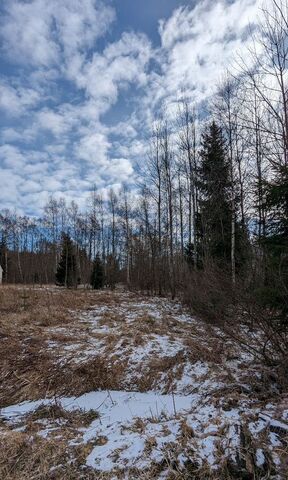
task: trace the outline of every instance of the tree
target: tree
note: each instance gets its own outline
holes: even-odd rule
[[[180,129],[179,130],[179,138],[178,142],[180,151],[183,155],[183,173],[187,183],[188,203],[188,244],[194,244],[195,252],[196,254],[197,250],[196,225],[197,217],[197,177],[197,151],[196,142],[197,138],[196,131],[196,116],[195,109],[189,105],[188,101],[184,99],[184,100],[180,102],[179,109],[179,116],[178,121]],[[197,256],[195,253],[194,258],[194,266],[197,266]]]
[[[223,266],[229,265],[231,261],[231,218],[232,214],[231,207],[230,194],[231,184],[229,160],[227,154],[227,147],[220,127],[213,121],[204,133],[202,137],[202,149],[200,153],[201,163],[199,170],[199,175],[198,184],[201,196],[200,201],[200,212],[202,228],[204,261],[213,260]]]
[[[67,287],[77,286],[78,280],[78,273],[76,257],[75,250],[72,240],[68,234],[62,234],[61,250],[61,254],[59,263],[57,268],[56,277],[56,284]]]
[[[230,171],[231,193],[230,197],[231,207],[231,267],[232,281],[235,285],[236,277],[236,235],[237,209],[237,197],[239,198],[241,221],[241,226],[244,234],[246,230],[246,226],[244,210],[244,206],[243,163],[243,130],[239,121],[239,112],[242,106],[242,100],[239,100],[238,95],[240,90],[239,85],[239,81],[227,74],[226,77],[219,87],[215,100],[214,109],[220,126],[227,144],[227,156],[229,161]]]
[[[166,121],[163,128],[161,140],[161,150],[164,179],[164,189],[166,201],[167,228],[168,236],[168,252],[169,280],[172,299],[174,299],[176,293],[175,276],[174,244],[174,219],[175,215],[173,202],[175,190],[174,183],[174,158],[171,146],[171,133],[168,128],[168,122]]]
[[[95,258],[93,263],[93,267],[91,277],[91,282],[90,282],[93,289],[99,289],[103,288],[104,284],[104,269],[99,255],[97,254]]]
[[[275,308],[281,320],[287,322],[288,320],[288,224],[288,167],[283,166],[278,172],[277,176],[271,181],[266,183],[266,207],[268,211],[267,234],[262,240],[262,244],[265,250],[267,266],[264,285],[260,291],[262,303],[271,308]]]
[[[148,193],[151,201],[156,207],[156,218],[155,233],[153,236],[153,243],[155,243],[155,248],[153,248],[153,254],[155,252],[155,263],[153,257],[153,269],[156,275],[157,270],[157,274],[158,292],[161,296],[163,285],[163,265],[162,263],[164,250],[163,245],[163,237],[162,233],[164,212],[163,214],[164,204],[164,176],[163,161],[161,153],[161,143],[163,126],[161,121],[156,121],[152,130],[152,134],[150,139],[149,152],[147,160],[141,167],[141,175],[145,180],[142,191],[146,197]],[[146,224],[148,219],[146,213],[148,213],[147,208],[145,215]],[[147,204],[146,199],[144,200],[143,206]],[[152,240],[150,228],[150,240]]]
[[[195,264],[195,251],[194,244],[190,242],[185,246],[184,253],[184,257],[187,264],[190,270],[192,270],[192,269]]]
[[[114,290],[116,285],[118,274],[119,276],[119,268],[117,260],[112,254],[109,254],[106,259],[106,284],[113,290]]]
[[[120,217],[122,217],[122,224],[124,232],[125,238],[126,260],[126,281],[128,288],[130,288],[131,278],[132,258],[131,225],[132,207],[131,205],[129,192],[125,184],[121,192]]]
[[[2,239],[0,243],[0,266],[2,267],[3,271],[3,281],[7,282],[8,274],[8,252],[7,243],[5,237],[2,237]]]

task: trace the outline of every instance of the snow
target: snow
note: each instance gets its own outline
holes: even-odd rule
[[[256,464],[259,468],[260,467],[265,463],[265,457],[263,452],[262,449],[257,449],[256,452]]]
[[[134,392],[112,391],[108,393],[105,391],[98,391],[85,394],[77,398],[73,397],[56,398],[63,408],[69,410],[80,409],[86,411],[95,410],[102,414],[101,420],[102,424],[111,423],[115,421],[126,422],[138,417],[158,417],[162,415],[170,416],[174,413],[173,400],[172,395],[160,395],[154,392],[145,392],[147,393]],[[41,405],[48,405],[52,400],[44,399],[33,402],[26,402],[1,409],[0,414],[5,419],[10,419],[16,416],[22,416],[35,410]],[[178,412],[184,411],[190,408],[195,402],[194,397],[175,395],[174,399]]]
[[[66,327],[47,327],[47,340],[43,349],[57,350],[56,362],[68,360],[78,365],[102,355],[110,366],[117,361],[125,362],[125,367],[122,390],[106,391],[92,391],[78,397],[69,396],[25,402],[3,408],[0,412],[0,416],[13,431],[25,432],[25,417],[42,405],[48,405],[56,401],[66,410],[98,411],[99,416],[86,427],[82,427],[69,438],[69,446],[83,444],[92,446],[86,458],[86,465],[102,472],[126,471],[130,468],[148,469],[152,462],[162,464],[168,453],[172,455],[178,466],[182,469],[188,459],[196,464],[210,466],[211,470],[216,469],[225,457],[236,463],[241,447],[240,435],[242,424],[247,425],[257,447],[255,451],[255,462],[259,468],[265,464],[265,453],[269,452],[278,466],[280,461],[275,451],[284,447],[276,429],[288,430],[288,409],[284,411],[281,419],[273,403],[261,407],[250,396],[250,386],[244,380],[251,367],[251,355],[233,348],[231,342],[225,345],[227,356],[231,351],[233,359],[222,362],[222,350],[218,358],[213,357],[214,342],[209,337],[205,325],[183,311],[181,305],[162,299],[141,299],[128,294],[122,294],[121,301],[106,305],[95,305],[85,312],[71,312],[75,321]],[[37,434],[45,438],[59,433],[61,439],[61,422],[56,426],[48,420],[38,424]],[[155,367],[155,378],[145,392],[133,391],[138,379],[148,376],[150,366]],[[167,478],[170,472],[165,470],[160,473],[158,478]],[[193,356],[193,341],[200,358]],[[236,389],[233,394],[234,387],[243,386],[244,395]],[[265,428],[268,434],[263,444]],[[57,340],[57,334],[64,336],[61,340]],[[202,356],[201,348],[209,354]],[[269,426],[274,427],[274,431],[269,431]],[[49,339],[49,333],[56,336]],[[255,378],[258,372],[253,370]]]
[[[103,472],[110,472],[116,469],[124,469],[132,467],[143,468],[148,468],[152,461],[161,463],[165,455],[165,449],[174,445],[174,452],[178,447],[179,463],[183,464],[189,457],[189,451],[193,450],[196,459],[199,464],[208,463],[213,471],[219,463],[217,444],[221,441],[226,441],[225,454],[235,460],[240,444],[239,435],[241,415],[238,408],[225,411],[211,404],[204,405],[199,394],[189,395],[174,395],[174,403],[172,395],[161,395],[155,392],[93,391],[78,397],[63,397],[57,398],[57,402],[67,411],[80,410],[85,411],[96,410],[101,416],[91,422],[89,426],[81,429],[82,440],[77,437],[77,443],[84,443],[94,442],[94,446],[86,459],[86,465]],[[49,405],[52,401],[46,398],[35,402],[26,402],[1,409],[1,418],[12,426],[24,420],[26,415],[34,411],[41,405]],[[192,429],[193,433],[189,449],[179,447],[182,436],[182,428],[183,420]],[[264,420],[262,413],[262,418],[250,423],[250,431],[258,435],[269,423],[271,419]],[[37,433],[46,438],[55,430],[55,426],[49,426],[44,421],[42,430]],[[276,433],[270,432],[269,439],[272,446],[280,447],[281,443]],[[260,467],[265,461],[263,450],[257,449],[256,454],[256,462]],[[226,428],[227,433],[225,437],[219,432]],[[150,444],[150,452],[147,456],[146,445]],[[141,428],[137,428],[137,422],[141,420]],[[70,444],[75,444],[75,440],[71,439]],[[174,404],[177,410],[175,417]],[[97,439],[104,439],[100,443]],[[275,461],[280,461],[275,456]]]
[[[180,427],[178,422],[169,419],[175,417],[174,408],[175,403],[177,414],[183,414],[192,408],[196,398],[184,396],[174,395],[174,403],[171,395],[160,395],[154,392],[145,392],[147,393],[115,391],[107,392],[99,391],[85,394],[77,398],[69,397],[57,398],[58,403],[65,409],[71,411],[80,409],[85,411],[96,410],[100,413],[100,418],[93,421],[88,428],[83,429],[83,442],[86,443],[93,439],[101,437],[107,438],[107,442],[103,445],[96,445],[87,458],[86,464],[102,471],[109,471],[115,468],[114,456],[116,449],[121,451],[116,464],[121,467],[133,466],[136,461],[140,462],[145,446],[145,440],[163,432],[163,426],[169,433],[157,439],[157,449],[161,449],[165,444],[175,441]],[[36,402],[26,402],[1,409],[1,417],[7,421],[19,421],[21,417],[36,410],[41,405],[48,405],[52,401],[43,399]],[[145,434],[129,431],[134,421],[139,418],[143,419],[149,423]],[[50,429],[46,429],[38,433],[47,438]],[[155,451],[154,459],[159,461],[159,452]]]

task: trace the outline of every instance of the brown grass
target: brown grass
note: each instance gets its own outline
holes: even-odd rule
[[[129,356],[135,347],[143,345],[152,334],[167,335],[173,340],[178,327],[174,320],[168,316],[159,320],[152,317],[145,310],[140,312],[132,305],[136,298],[132,295],[123,297],[129,308],[129,313],[137,313],[137,320],[131,324],[125,322],[125,316],[117,310],[121,302],[121,295],[107,291],[96,292],[89,290],[69,290],[52,287],[46,288],[21,288],[17,286],[2,286],[0,290],[0,344],[2,361],[0,365],[0,407],[30,399],[36,399],[58,395],[79,395],[95,389],[113,389],[130,388],[124,381]],[[151,357],[147,370],[137,373],[137,378],[131,382],[132,390],[138,386],[141,391],[148,390],[163,371],[165,372],[181,359],[157,358]],[[94,333],[92,325],[84,319],[80,322],[78,313],[93,311],[94,307],[109,306],[111,310],[101,313],[99,325],[118,329],[107,333]],[[87,347],[95,339],[105,339],[105,346],[100,354],[96,352],[81,360],[81,347]],[[76,349],[67,353],[64,347],[76,345]],[[48,348],[48,342],[53,342],[53,346]]]
[[[116,300],[109,293],[103,292],[96,294],[92,291],[80,290],[75,291],[62,289],[48,288],[22,288],[15,286],[0,286],[0,346],[1,354],[0,375],[0,407],[27,399],[35,399],[59,393],[78,394],[93,388],[99,388],[104,379],[109,377],[109,373],[101,358],[94,358],[93,364],[87,364],[84,370],[68,361],[60,365],[55,362],[55,352],[43,347],[48,340],[66,343],[76,340],[70,336],[70,325],[75,327],[75,316],[70,311],[84,310],[95,305],[106,305]],[[51,331],[51,327],[65,327],[63,332]],[[78,323],[77,329],[86,328]],[[108,381],[110,388],[113,382]]]
[[[71,411],[65,410],[57,400],[54,402],[46,405],[42,403],[37,409],[25,416],[25,422],[34,422],[40,420],[47,419],[52,423],[59,420],[59,419],[64,420],[66,425],[70,427],[78,428],[83,427],[87,427],[91,422],[99,417],[99,413],[94,410],[85,411],[78,409],[74,409]]]
[[[124,388],[144,391],[158,388],[160,377],[167,393],[173,391],[175,381],[181,377],[185,364],[199,361],[208,362],[219,380],[227,380],[231,388],[212,392],[216,404],[228,410],[236,406],[243,392],[225,367],[226,358],[237,358],[237,353],[225,338],[213,335],[213,327],[179,322],[163,308],[161,318],[151,316],[144,306],[141,311],[133,304],[144,299],[138,295],[123,296],[108,291],[96,292],[80,289],[76,291],[56,288],[26,288],[1,286],[0,291],[0,407],[30,399],[48,398],[63,394],[68,395],[79,395],[92,390],[100,389],[119,390]],[[68,441],[81,438],[81,428],[90,424],[97,416],[97,412],[65,411],[58,402],[48,405],[43,405],[27,416],[19,427],[25,427],[24,431],[18,432],[12,431],[5,421],[0,423],[0,480],[60,480],[125,478],[128,472],[120,471],[101,475],[85,466],[86,458],[94,445],[104,445],[107,439],[104,435],[85,445],[73,446]],[[211,473],[208,465],[199,466],[195,461],[193,451],[194,432],[183,419],[181,433],[176,444],[167,445],[164,452],[164,460],[158,464],[152,464],[148,471],[128,470],[129,478],[148,480],[159,477],[164,470],[169,471],[168,480],[207,480],[258,479],[263,478],[263,473],[255,468],[256,445],[247,430],[243,429],[241,451],[244,462],[234,465],[225,460],[221,461],[219,471]],[[159,355],[154,349],[141,365],[136,365],[134,370],[135,378],[125,379],[131,355],[137,347],[145,345],[155,335],[165,336],[171,341],[182,341],[183,349],[173,356]],[[93,310],[95,306],[109,306],[109,312],[102,312],[99,324],[112,328],[111,332],[93,332],[93,324],[79,315]],[[100,353],[96,351],[81,360],[82,349],[93,344],[93,339],[106,341]],[[177,458],[191,444],[191,455],[184,467],[179,465]],[[44,440],[39,433],[46,421],[56,429]],[[132,322],[125,322],[126,312],[116,310],[124,304],[128,313],[137,315],[137,319]],[[148,454],[155,446],[155,437],[147,437],[146,448]],[[145,431],[145,425],[139,418],[132,427],[138,432]],[[267,452],[268,475],[273,474],[271,458]],[[243,377],[250,375],[243,365]],[[64,347],[80,346],[67,352]],[[219,458],[224,458],[223,452],[219,451]],[[263,446],[268,440],[263,437]]]
[[[32,442],[30,434],[15,432],[9,432],[0,437],[0,478],[4,480],[53,480],[77,480],[84,479],[89,480],[100,479],[99,475],[94,471],[85,466],[85,461],[93,446],[89,444],[67,448],[67,442],[64,438],[50,439],[43,439],[35,434]]]
[[[193,433],[183,425],[183,435],[179,442],[165,445],[163,452],[164,456],[163,461],[157,464],[153,464],[145,472],[134,468],[127,470],[119,470],[106,474],[102,474],[89,468],[85,464],[86,459],[95,444],[102,445],[108,440],[104,437],[99,437],[93,442],[83,445],[72,446],[67,443],[68,439],[62,429],[61,441],[57,438],[48,438],[44,439],[36,434],[31,441],[31,433],[13,432],[7,431],[0,439],[0,478],[5,480],[100,480],[116,478],[121,479],[126,478],[144,480],[157,479],[165,469],[167,480],[231,480],[258,479],[263,478],[263,471],[261,475],[255,470],[250,472],[246,469],[238,470],[225,459],[219,470],[212,472],[208,465],[199,466],[193,458],[193,452],[191,448],[191,458],[186,462],[184,467],[180,467],[177,457],[181,452],[188,439],[189,442]],[[155,448],[156,442],[155,437],[148,437],[146,441],[145,450],[148,455]],[[140,424],[135,428],[141,428]]]
[[[21,288],[17,286],[1,286],[0,291],[0,345],[2,361],[0,365],[0,407],[30,399],[36,399],[63,394],[68,395],[79,395],[95,389],[136,389],[146,391],[156,387],[160,377],[165,385],[165,392],[170,392],[173,387],[173,381],[181,377],[185,362],[194,363],[198,361],[208,362],[216,367],[225,363],[225,355],[229,350],[223,340],[215,337],[208,327],[179,322],[163,308],[161,317],[152,317],[147,310],[135,307],[143,298],[138,295],[123,295],[119,292],[82,290],[69,290],[52,287],[46,288]],[[173,357],[159,356],[157,350],[150,355],[143,366],[135,367],[128,383],[125,379],[128,363],[135,348],[143,346],[156,335],[164,336],[172,342],[181,340],[184,350]],[[110,311],[101,312],[100,325],[112,328],[110,332],[94,332],[92,323],[81,314],[92,312],[95,307],[108,306]],[[121,304],[121,298],[127,308],[127,314],[136,314],[136,320],[132,322],[125,322],[126,312]],[[103,339],[105,343],[100,353],[94,349],[93,343]],[[85,356],[85,352],[91,345],[92,353]],[[66,350],[75,346],[75,350]]]

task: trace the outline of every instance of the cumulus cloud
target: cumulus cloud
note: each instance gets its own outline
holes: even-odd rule
[[[172,48],[176,43],[185,41],[189,39],[197,40],[200,36],[204,43],[210,42],[228,40],[230,35],[235,36],[242,33],[249,23],[255,21],[259,12],[260,1],[251,0],[238,0],[231,2],[224,0],[213,1],[209,0],[205,0],[197,3],[194,8],[184,7],[178,8],[168,20],[160,20],[159,25],[159,31],[163,48],[168,49]]]
[[[20,173],[25,164],[25,158],[24,156],[18,148],[12,145],[8,144],[3,144],[5,145],[0,146],[0,154],[1,164],[6,167],[8,168],[17,169]]]

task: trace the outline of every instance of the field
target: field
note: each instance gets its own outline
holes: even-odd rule
[[[178,302],[164,298],[148,297],[118,289],[114,291],[66,290],[54,287],[23,288],[2,286],[0,290],[0,350],[1,354],[0,377],[0,478],[9,480],[76,479],[265,479],[285,479],[288,467],[288,401],[273,380],[273,371],[266,369],[217,328],[191,316]]]

